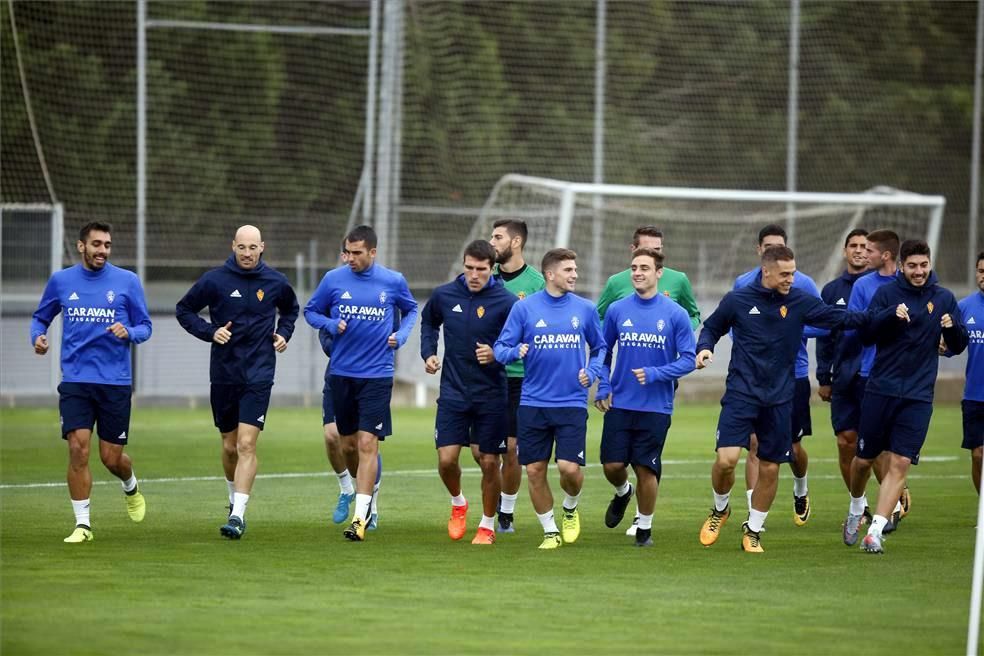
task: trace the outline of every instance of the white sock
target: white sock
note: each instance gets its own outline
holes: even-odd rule
[[[451,497],[451,502],[452,506],[459,507],[467,505],[467,502],[463,494],[459,494],[459,495]]]
[[[76,525],[82,525],[87,527],[91,527],[90,520],[90,499],[78,500],[71,499],[76,521]]]
[[[373,491],[370,510],[370,514],[378,514],[378,501],[379,497],[380,483],[376,483],[374,486]]]
[[[131,471],[131,477],[125,481],[121,481],[122,486],[124,493],[128,494],[134,492],[137,488],[137,480],[134,474]]]
[[[494,531],[494,519],[495,518],[483,515],[480,523],[479,528],[483,528]]]
[[[862,515],[867,504],[865,496],[855,498],[852,495],[851,499],[849,513],[853,515]]]
[[[355,509],[353,517],[361,519],[367,519],[369,514],[371,499],[371,495],[358,493],[357,492],[355,502]]]
[[[719,494],[712,489],[714,501],[714,506],[717,511],[721,512],[725,510],[729,505],[729,501],[730,493]]]
[[[651,529],[652,525],[653,514],[647,515],[640,514],[638,521],[638,529]]]
[[[897,512],[901,512],[902,508],[901,502],[897,501],[892,513]]]
[[[884,527],[888,521],[887,517],[875,514],[872,520],[868,532],[869,535],[874,535],[880,538]]]
[[[545,513],[541,514],[537,513],[537,517],[541,524],[545,533],[560,533],[555,521],[553,510],[549,510]]]
[[[576,509],[578,504],[581,493],[579,492],[574,496],[569,495],[565,491],[565,498],[563,504],[563,508],[566,510],[571,511]]]
[[[798,497],[802,497],[807,495],[808,491],[807,476],[805,475],[801,478],[793,476],[793,485],[794,495]]]
[[[350,495],[354,493],[354,489],[353,480],[349,471],[346,468],[342,473],[337,473],[338,480],[340,488],[340,493]]]
[[[234,500],[235,488],[235,484],[233,480],[227,480],[226,479],[228,494],[228,500],[229,504],[233,504]]]
[[[753,490],[751,489],[746,489],[747,505],[750,512],[752,508],[752,498]]]
[[[625,496],[631,490],[631,486],[627,479],[621,486],[616,486],[615,491],[617,496]]]
[[[500,512],[510,514],[514,513],[517,498],[519,494],[511,494],[501,493],[500,497],[501,505]]]
[[[749,513],[748,525],[750,530],[754,532],[760,532],[764,529],[764,524],[768,514],[768,511],[764,512],[751,509]]]
[[[233,500],[233,509],[231,515],[244,519],[246,508],[250,495],[243,493],[235,492]]]

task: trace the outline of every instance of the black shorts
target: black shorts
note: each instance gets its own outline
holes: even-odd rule
[[[508,437],[518,437],[518,414],[524,377],[507,377],[508,392],[507,427],[508,433]]]
[[[131,411],[131,386],[85,383],[62,382],[58,387],[59,397],[59,407],[62,439],[66,439],[69,432],[80,429],[90,430],[97,426],[99,440],[118,445],[126,445],[128,440],[128,430]]]
[[[600,453],[602,463],[618,463],[644,466],[652,470],[659,479],[661,475],[661,457],[671,420],[670,414],[611,408],[605,414]]]
[[[330,383],[327,377],[324,382],[322,404],[323,425],[327,425],[335,422],[335,414]]]
[[[330,385],[335,413],[335,420],[340,436],[353,435],[360,431],[371,433],[381,440],[392,433],[390,406],[393,384],[393,377],[377,378],[362,378],[330,375]]]
[[[812,392],[808,377],[795,379],[795,386],[792,413],[792,443],[799,443],[804,436],[812,435],[812,425],[810,404]]]
[[[918,464],[919,454],[926,438],[933,410],[932,402],[906,399],[886,396],[868,391],[864,398],[858,434],[857,456],[867,460],[872,460],[885,450],[909,458],[914,466]]]
[[[256,426],[262,430],[264,429],[273,383],[233,384],[213,384],[210,389],[210,400],[214,424],[222,434],[236,430],[240,423]]]
[[[860,422],[861,406],[867,379],[856,374],[849,384],[843,389],[833,388],[831,402],[831,423],[835,434],[847,431],[857,431]]]
[[[961,404],[963,421],[963,437],[962,448],[972,450],[984,446],[984,402],[964,399]]]
[[[792,444],[790,429],[793,401],[773,406],[763,406],[753,402],[739,399],[723,400],[716,435],[716,448],[737,447],[749,448],[751,434],[755,433],[758,440],[758,457],[769,462],[783,463],[789,461]]]
[[[586,465],[584,455],[586,442],[587,412],[586,408],[572,407],[540,407],[523,405],[519,410],[519,427],[517,439],[517,453],[520,464],[525,465],[542,461],[548,461],[556,443],[555,459],[575,462],[582,466]]]
[[[454,404],[442,403],[439,399],[435,425],[435,448],[455,445],[462,446],[478,445],[479,451],[485,454],[502,454],[507,451],[506,436],[506,424],[503,420],[503,414],[507,410],[502,404],[492,405],[478,402],[467,408]]]

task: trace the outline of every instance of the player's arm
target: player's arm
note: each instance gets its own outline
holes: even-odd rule
[[[804,338],[818,338],[828,336],[831,332],[827,329],[810,325],[804,325],[803,334]],[[801,286],[801,290],[813,297],[822,300],[820,293],[812,279],[804,277],[805,283]]]
[[[344,330],[345,324],[343,319],[330,317],[333,295],[333,286],[327,281],[328,274],[324,276],[304,309],[304,316],[307,323],[312,327],[319,330],[323,328],[329,331],[333,336],[337,336]]]
[[[124,337],[134,344],[139,344],[150,339],[152,332],[152,323],[146,303],[143,289],[138,278],[134,276],[131,281],[127,302],[127,317],[128,325],[124,325]]]
[[[394,334],[396,342],[395,348],[400,348],[405,344],[411,332],[419,313],[417,302],[411,293],[404,277],[400,275],[396,294],[395,305],[401,314],[401,319],[399,328]]]
[[[277,305],[279,316],[275,332],[287,341],[291,339],[300,310],[298,301],[295,292],[285,278],[283,282],[284,288],[283,292],[278,298]]]
[[[672,381],[680,378],[695,370],[696,366],[696,341],[688,320],[681,315],[672,319],[673,335],[677,353],[677,359],[665,365],[654,367],[644,367],[645,378],[647,383]]]
[[[500,364],[506,365],[525,356],[528,345],[520,343],[523,335],[523,325],[525,318],[524,310],[527,303],[515,303],[511,309],[502,330],[493,347],[495,358]]]
[[[728,292],[721,301],[719,305],[704,322],[696,344],[696,351],[697,355],[695,359],[700,369],[710,362],[715,345],[731,329],[734,314],[733,303],[733,292]]]
[[[440,302],[435,292],[426,303],[420,314],[421,325],[420,352],[421,358],[427,363],[429,359],[437,357],[440,328],[443,323],[443,318],[440,309]]]
[[[57,284],[53,276],[46,285],[36,310],[32,316],[30,331],[30,342],[36,353],[43,355],[47,351],[49,346],[47,341],[46,332],[55,316],[62,311],[58,293]]]
[[[817,364],[816,373],[816,377],[818,384],[822,387],[829,387],[832,383],[832,369],[836,351],[834,334],[828,334],[817,338],[815,344],[815,352]],[[828,287],[824,287],[824,291],[821,295],[821,300],[828,304],[831,304],[831,299],[827,293]]]
[[[954,355],[958,355],[964,351],[969,344],[969,333],[962,319],[962,314],[961,310],[958,306],[955,299],[951,295],[946,311],[942,317],[941,321],[942,333],[942,341],[945,345],[947,351]]]
[[[701,321],[699,308],[694,295],[690,281],[686,274],[681,272],[682,277],[680,287],[678,304],[687,312],[691,326],[691,330],[696,330],[699,326]]]
[[[597,379],[604,365],[607,351],[606,343],[602,334],[601,325],[597,316],[592,312],[588,312],[585,318],[586,324],[584,327],[585,337],[590,350],[588,364],[585,370],[589,386]]]
[[[210,285],[204,276],[197,281],[181,299],[176,303],[175,315],[180,325],[189,333],[202,341],[211,342],[218,326],[200,317],[199,312],[208,306],[210,295]]]
[[[323,351],[327,357],[331,358],[331,350],[333,346],[334,337],[327,329],[323,328],[318,331],[319,342]]]

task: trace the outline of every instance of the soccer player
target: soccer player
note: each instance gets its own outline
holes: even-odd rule
[[[897,263],[900,241],[898,235],[890,230],[875,230],[867,235],[865,248],[868,259],[868,268],[875,272],[858,280],[852,288],[847,308],[850,311],[863,311],[867,309],[876,291],[882,286],[890,284],[896,279],[898,268]],[[862,345],[856,331],[848,330],[842,334],[842,348],[846,351],[861,348],[861,360],[857,385],[852,391],[851,404],[857,411],[856,423],[860,421],[860,410],[869,375],[875,358],[875,347]],[[895,530],[900,522],[910,511],[911,501],[908,485],[904,483],[898,503],[884,532],[889,533]],[[886,453],[880,457],[873,466],[877,480],[881,481],[888,457]],[[870,520],[870,511],[862,516],[862,524]],[[866,509],[869,503],[865,497],[864,503]]]
[[[220,535],[238,541],[246,530],[245,514],[258,467],[256,444],[265,425],[276,364],[276,354],[284,352],[292,335],[299,308],[295,293],[285,276],[261,260],[265,246],[258,228],[245,224],[238,229],[232,242],[232,253],[222,266],[206,272],[176,305],[176,317],[181,326],[192,335],[211,344],[210,365],[210,400],[214,422],[222,441],[222,463],[226,479],[230,505],[226,523],[220,527]],[[209,321],[198,315],[207,306],[209,313]]]
[[[603,364],[605,349],[597,313],[593,304],[573,293],[577,278],[576,252],[560,248],[548,251],[543,258],[541,267],[546,283],[545,289],[514,305],[494,348],[495,358],[503,365],[521,358],[525,360],[526,372],[518,418],[518,453],[521,464],[525,465],[531,500],[545,534],[540,549],[555,549],[563,544],[554,518],[552,494],[546,477],[548,461],[556,443],[555,458],[565,496],[563,503],[563,542],[574,543],[580,534],[580,520],[577,506],[582,489],[585,458],[588,389],[598,375]],[[590,359],[586,362],[586,348],[590,350]]]
[[[668,297],[686,310],[694,331],[700,324],[700,313],[694,297],[690,281],[684,272],[663,266],[657,289],[658,293]],[[605,320],[607,309],[614,302],[634,294],[631,270],[627,269],[609,278],[597,302],[597,307],[601,321]],[[663,255],[664,239],[662,231],[654,226],[640,226],[634,233],[629,250],[630,254],[643,247],[652,249]],[[632,536],[636,534],[639,518],[638,507],[633,522],[626,531],[626,535]]]
[[[543,275],[525,262],[524,249],[528,235],[527,224],[522,220],[512,218],[498,220],[494,223],[490,242],[496,252],[496,264],[492,273],[502,280],[507,290],[516,295],[519,301],[543,289],[545,284]],[[523,472],[516,452],[517,418],[524,376],[524,365],[521,359],[506,365],[508,392],[508,423],[507,452],[502,455],[502,488],[498,518],[500,533],[514,533],[514,511]]]
[[[139,279],[132,272],[118,268],[108,262],[111,251],[111,225],[100,222],[90,222],[81,228],[76,247],[82,258],[81,263],[51,275],[31,322],[31,342],[36,354],[44,356],[50,348],[46,333],[54,317],[61,311],[64,319],[61,353],[62,382],[58,387],[62,437],[70,447],[67,481],[75,517],[75,529],[63,542],[80,543],[93,540],[90,517],[91,472],[89,468],[90,443],[94,426],[98,426],[100,458],[107,469],[122,482],[128,516],[135,522],[143,521],[147,504],[139,490],[131,459],[123,450],[127,443],[131,408],[131,344],[139,344],[151,338],[152,326]]]
[[[427,373],[432,375],[441,370],[441,383],[436,420],[435,438],[440,476],[451,496],[451,513],[447,528],[451,540],[460,540],[466,532],[468,504],[462,492],[459,459],[462,447],[470,446],[472,454],[482,471],[482,495],[483,515],[472,544],[490,545],[495,543],[495,516],[501,488],[500,455],[506,452],[507,425],[502,419],[509,409],[505,367],[495,360],[492,348],[517,297],[507,290],[501,280],[491,276],[496,253],[488,241],[475,240],[465,248],[463,259],[464,272],[451,282],[436,288],[421,313],[421,354]],[[438,339],[443,326],[445,344],[443,366],[438,356]]]
[[[866,313],[851,313],[825,304],[818,297],[793,287],[796,266],[793,251],[786,246],[774,246],[763,250],[761,272],[752,283],[729,292],[705,322],[697,343],[696,367],[701,370],[712,361],[713,347],[722,336],[732,331],[733,345],[716,437],[716,459],[712,468],[713,506],[700,531],[700,542],[707,547],[714,544],[731,513],[729,495],[735,479],[734,472],[743,448],[749,448],[751,433],[758,437],[758,477],[753,492],[748,521],[742,525],[742,550],[762,553],[760,535],[776,493],[779,464],[789,461],[793,446],[790,428],[792,420],[796,359],[801,346],[804,324],[822,328],[857,327],[868,321]]]
[[[808,454],[802,443],[804,437],[812,434],[812,422],[810,406],[811,389],[809,381],[809,359],[806,345],[808,338],[826,335],[827,331],[819,330],[806,325],[796,357],[791,430],[793,449],[789,464],[794,476],[793,483],[794,524],[801,527],[808,522],[811,512],[807,475],[808,471]],[[786,245],[786,232],[780,225],[768,224],[759,231],[757,252],[760,257],[770,248]],[[757,452],[757,435],[751,435],[751,443],[746,460],[746,496],[751,511],[753,490],[756,484],[759,470]],[[803,291],[816,298],[821,297],[814,281],[805,273],[796,270],[792,284],[793,288]],[[738,289],[752,284],[761,273],[761,268],[755,268],[737,277],[733,288]]]
[[[958,303],[963,323],[967,327],[969,340],[964,396],[962,401],[963,435],[962,447],[971,451],[972,478],[976,491],[980,493],[982,457],[984,453],[984,251],[977,254],[976,271],[976,283],[979,290],[964,298]]]
[[[610,364],[612,349],[618,348],[614,371],[609,375],[607,367],[602,369],[595,404],[605,415],[601,447],[601,458],[606,478],[615,488],[615,495],[608,507],[605,518],[606,527],[615,528],[620,522],[634,490],[628,480],[627,465],[631,463],[637,478],[636,494],[640,513],[634,544],[641,547],[651,546],[652,520],[661,472],[661,456],[672,414],[675,380],[694,370],[695,340],[689,317],[683,308],[656,290],[662,271],[663,256],[654,249],[642,247],[635,251],[630,266],[635,293],[612,304],[607,311],[602,332],[607,346],[606,364]]]
[[[363,541],[370,519],[372,495],[378,468],[379,441],[391,434],[390,402],[392,394],[395,353],[407,340],[417,316],[417,305],[402,274],[375,263],[377,236],[371,227],[363,225],[355,228],[345,237],[346,267],[339,267],[326,273],[304,310],[306,321],[316,329],[326,328],[333,336],[330,384],[338,430],[344,443],[357,445],[358,461],[354,518],[342,534],[351,541]],[[402,316],[399,329],[393,330],[398,312]]]
[[[843,530],[844,544],[855,545],[864,505],[864,493],[874,459],[884,452],[888,452],[875,513],[860,547],[867,553],[883,553],[882,534],[898,501],[910,466],[916,464],[929,427],[935,383],[938,370],[938,353],[941,337],[949,351],[959,355],[967,346],[968,338],[954,294],[940,285],[931,264],[929,246],[922,240],[907,240],[900,245],[901,275],[875,292],[869,307],[878,317],[859,331],[863,343],[877,347],[862,403],[857,453],[851,469],[851,502]],[[894,309],[901,322],[881,312],[883,308]]]
[[[850,466],[856,451],[857,435],[857,425],[865,380],[860,377],[861,346],[857,340],[846,341],[838,330],[816,339],[817,379],[821,401],[830,403],[832,427],[837,439],[839,466],[846,486],[850,488]],[[826,304],[846,308],[854,283],[871,270],[868,266],[866,230],[858,228],[849,232],[845,240],[843,252],[846,267],[840,276],[826,284],[821,291],[821,298]]]

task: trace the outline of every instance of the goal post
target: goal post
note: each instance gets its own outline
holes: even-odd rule
[[[815,278],[819,286],[838,274],[843,265],[841,254],[845,237],[854,228],[895,230],[903,238],[924,238],[936,254],[946,201],[942,196],[920,194],[881,187],[864,193],[762,191],[583,183],[509,173],[496,183],[481,210],[468,239],[488,237],[495,219],[515,217],[526,221],[530,232],[526,250],[527,260],[535,266],[544,252],[555,247],[571,247],[581,255],[582,293],[597,297],[607,276],[626,268],[632,233],[640,225],[655,225],[665,233],[667,265],[687,272],[699,297],[712,298],[729,290],[736,276],[758,264],[755,251],[758,230],[767,223],[780,224],[791,236],[791,246],[797,254],[797,268]]]

